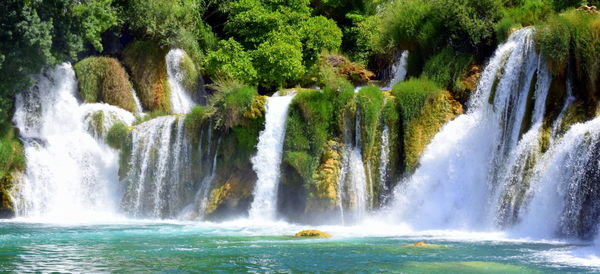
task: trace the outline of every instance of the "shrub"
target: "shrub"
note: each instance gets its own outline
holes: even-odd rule
[[[129,130],[125,124],[121,123],[116,123],[111,127],[107,133],[106,138],[106,143],[111,147],[115,149],[120,149],[122,148],[124,143],[127,139],[129,136]]]
[[[256,82],[257,77],[257,73],[252,62],[252,58],[250,54],[244,50],[242,46],[232,38],[228,40],[223,40],[218,43],[217,49],[213,51],[209,51],[204,62],[204,68],[209,75],[218,78],[232,78],[240,80],[248,84],[252,84]]]
[[[342,32],[334,21],[321,16],[312,17],[305,21],[301,28],[303,44],[303,55],[306,66],[311,66],[317,61],[322,51],[334,51],[338,50],[341,44]]]
[[[453,91],[460,94],[465,88],[462,83],[462,78],[467,72],[469,65],[474,61],[471,55],[455,51],[451,48],[445,48],[436,55],[435,55],[428,60],[424,66],[423,75],[429,79],[435,82],[440,86]]]
[[[552,4],[550,0],[524,0],[516,6],[504,9],[503,16],[501,20],[495,26],[497,41],[501,42],[506,40],[513,29],[536,24],[544,20],[553,13]]]
[[[256,88],[247,86],[235,80],[220,80],[213,86],[217,91],[210,97],[211,111],[210,111],[217,127],[222,127],[229,129],[239,125],[245,119],[244,115],[251,107],[255,97],[258,93]]]
[[[254,64],[260,76],[261,85],[272,88],[286,87],[297,83],[301,78],[305,72],[305,68],[303,64],[302,45],[299,41],[286,41],[278,39],[271,39],[258,46],[257,50],[253,52],[254,60]]]
[[[131,112],[135,112],[135,105],[132,93],[132,88],[125,70],[117,60],[113,58],[103,57],[88,57],[77,63],[74,67],[78,80],[79,86],[79,93],[85,102],[91,103],[98,102],[103,102],[118,106]]]

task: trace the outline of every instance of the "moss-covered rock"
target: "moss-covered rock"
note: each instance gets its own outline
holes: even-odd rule
[[[135,104],[132,93],[132,87],[127,74],[120,62],[114,58],[104,57],[88,57],[75,64],[74,69],[78,78],[79,88],[79,93],[83,100],[88,103],[103,102],[118,106],[131,112],[135,112]]]
[[[187,53],[183,55],[183,56],[180,62],[180,69],[183,75],[182,82],[187,91],[194,93],[198,88],[199,79],[201,78],[200,72],[197,67],[193,61]]]
[[[366,69],[363,65],[352,62],[344,56],[338,55],[322,55],[321,57],[320,66],[327,66],[331,67],[336,74],[345,78],[354,84],[359,85],[363,85],[368,83],[371,79],[375,77],[374,73]]]
[[[130,132],[128,128],[125,124],[121,123],[115,123],[108,131],[106,137],[106,143],[110,146],[115,149],[121,149],[123,146],[128,137]]]
[[[147,41],[135,41],[126,47],[123,53],[123,62],[130,71],[133,83],[141,102],[145,109],[150,110],[159,110],[167,113],[171,111],[169,86],[167,79],[167,72],[165,56],[168,50],[160,47],[156,43]]]
[[[300,237],[319,238],[331,238],[331,235],[325,232],[317,230],[305,230],[299,232],[294,235],[296,237]]]
[[[436,91],[434,90],[421,94],[422,100],[420,108],[415,109],[419,104],[408,104],[402,100],[400,106],[403,112],[412,111],[404,119],[403,139],[404,145],[404,165],[407,171],[415,170],[421,155],[425,148],[441,128],[444,124],[463,112],[462,105],[454,99],[449,92],[440,90]],[[400,99],[407,94],[399,92],[396,96]]]
[[[336,141],[330,139],[327,143],[321,162],[314,175],[314,184],[309,195],[306,207],[306,212],[313,212],[325,210],[333,210],[338,202],[338,182],[341,174],[342,162],[342,153],[343,145]]]
[[[25,168],[25,158],[22,145],[18,139],[14,130],[9,123],[0,124],[0,205],[0,218],[9,218],[14,216],[14,205],[9,194],[11,191],[19,173]]]

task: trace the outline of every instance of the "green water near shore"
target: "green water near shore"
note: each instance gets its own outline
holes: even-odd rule
[[[297,227],[278,224],[266,225],[257,228],[243,225],[228,225],[197,223],[164,223],[142,222],[103,224],[46,224],[23,222],[0,222],[0,270],[11,272],[234,272],[395,272],[422,273],[533,273],[566,271],[571,272],[591,272],[600,270],[593,265],[594,257],[583,259],[587,264],[555,259],[572,251],[588,246],[557,242],[537,242],[496,240],[472,239],[466,233],[457,238],[450,232],[445,236],[441,235],[371,236],[353,233],[353,228],[322,227],[335,237],[328,239],[300,239],[289,236],[297,231],[284,232]],[[434,245],[427,247],[415,247],[410,245],[421,238]]]

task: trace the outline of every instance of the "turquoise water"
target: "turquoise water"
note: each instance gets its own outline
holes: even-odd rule
[[[368,234],[365,227],[318,227],[334,235],[329,239],[300,239],[288,236],[298,231],[285,231],[303,227],[276,223],[255,227],[243,224],[173,223],[129,222],[109,224],[45,224],[21,222],[0,222],[0,270],[14,272],[133,272],[332,272],[444,272],[465,272],[528,273],[565,271],[572,272],[600,271],[596,264],[596,257],[580,258],[570,255],[578,250],[586,250],[589,246],[556,242],[534,242],[503,240],[484,240],[495,235],[444,232],[416,234],[401,236],[361,236],[360,233]],[[409,246],[419,240],[423,240],[432,245],[428,247]]]

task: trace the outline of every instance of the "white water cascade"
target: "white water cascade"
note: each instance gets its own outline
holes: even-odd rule
[[[483,72],[476,91],[470,102],[469,112],[446,124],[427,147],[420,160],[420,165],[412,176],[398,185],[394,192],[394,201],[390,208],[390,213],[399,221],[407,223],[419,229],[486,229],[495,227],[495,201],[493,193],[499,183],[497,172],[503,170],[504,165],[517,146],[523,134],[531,129],[523,126],[529,122],[533,126],[543,114],[543,107],[547,92],[548,70],[535,51],[533,41],[534,29],[526,28],[514,32],[506,43],[500,45]],[[526,120],[530,111],[534,113],[531,121]],[[534,105],[533,110],[528,109],[528,105]]]
[[[181,65],[181,61],[185,54],[184,50],[178,49],[171,49],[166,56],[167,71],[170,90],[170,99],[173,113],[182,114],[190,112],[190,111],[195,104],[190,95],[192,91],[187,91],[182,82],[184,76],[180,66]]]
[[[389,172],[390,139],[390,130],[388,126],[384,124],[383,127],[381,142],[380,148],[379,171],[380,193],[381,193],[380,198],[380,204],[385,204],[388,198],[387,196],[388,190],[387,182],[389,179],[388,170]]]
[[[407,66],[409,51],[405,50],[399,56],[392,66],[392,76],[390,82],[386,88],[387,89],[391,89],[397,83],[404,81],[406,77],[407,73]]]
[[[194,184],[191,178],[191,145],[184,133],[183,118],[175,116],[165,116],[150,120],[135,127],[132,132],[131,153],[128,163],[127,173],[123,181],[126,186],[126,190],[121,207],[135,217],[145,217],[162,218],[176,216],[186,204],[189,194],[187,190]]]
[[[137,95],[136,91],[133,88],[132,91],[132,96],[134,100],[136,110],[136,114],[141,116],[142,114],[143,116],[143,108],[141,104],[141,102],[138,96]]]
[[[254,199],[249,212],[249,218],[254,219],[272,220],[276,217],[277,197],[277,193],[280,174],[280,165],[282,160],[283,144],[285,135],[287,115],[289,107],[294,95],[280,96],[276,94],[266,100],[265,129],[260,133],[257,148],[257,153],[251,160],[253,168],[257,175],[258,179],[253,194]]]
[[[600,180],[600,161],[598,157],[600,153],[600,118],[596,118],[585,123],[573,125],[561,139],[552,145],[539,164],[536,166],[530,188],[527,195],[531,200],[528,207],[522,210],[522,221],[514,229],[516,233],[534,237],[545,238],[558,236],[577,237],[587,239],[593,238],[597,233],[598,218],[600,218],[600,188],[597,184]]]
[[[95,136],[89,130],[92,113],[100,113],[105,117],[100,125],[104,131],[117,121],[130,125],[134,118],[132,114],[116,107],[103,104],[80,104],[77,99],[77,82],[71,64],[62,64],[35,77],[37,81],[36,85],[16,97],[16,110],[13,121],[19,129],[23,141],[27,167],[23,179],[15,195],[15,199],[18,216],[47,218],[58,221],[98,219],[102,216],[111,216],[117,212],[119,200],[118,181],[118,153],[104,144],[100,134]]]

